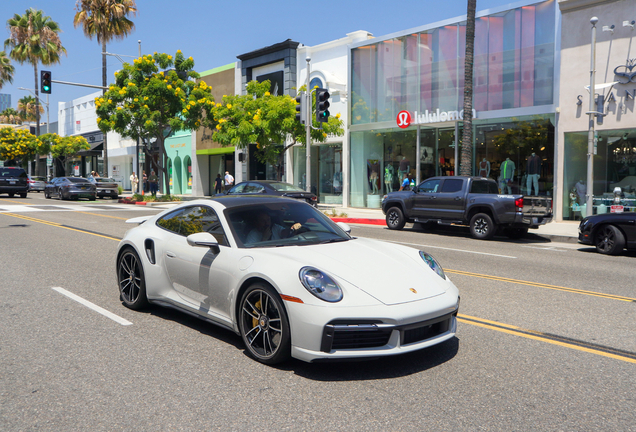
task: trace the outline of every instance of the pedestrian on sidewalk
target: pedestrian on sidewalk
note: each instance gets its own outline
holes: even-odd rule
[[[139,180],[135,172],[133,172],[130,177],[132,193],[134,194],[137,193],[137,189]]]
[[[158,189],[158,176],[156,175],[154,170],[151,170],[151,173],[148,179],[150,189],[150,193],[151,193],[153,198],[156,198],[156,196]]]
[[[221,177],[221,174],[219,173],[216,178],[215,181],[215,194],[219,194],[222,193],[223,185],[223,181]]]
[[[147,193],[148,191],[148,177],[145,171],[146,170],[142,170],[142,189],[144,193]]]
[[[230,171],[226,171],[225,174],[225,186],[226,190],[228,190],[233,186],[234,182],[234,177],[228,172]]]

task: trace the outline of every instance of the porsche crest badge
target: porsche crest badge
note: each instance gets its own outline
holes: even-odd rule
[[[417,293],[416,289],[412,288],[409,289],[412,293],[417,294]]]

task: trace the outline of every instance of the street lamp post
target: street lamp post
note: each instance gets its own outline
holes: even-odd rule
[[[595,73],[596,51],[596,25],[598,21],[598,17],[593,17],[589,20],[592,25],[591,52],[589,103],[589,120],[588,143],[587,166],[586,206],[586,214],[585,216],[593,214],[593,162],[595,138],[595,127],[594,123],[596,112],[594,105],[595,99]]]

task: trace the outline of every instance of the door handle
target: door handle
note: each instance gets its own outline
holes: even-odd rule
[[[436,199],[436,197],[434,196],[430,196],[429,199]]]
[[[166,256],[170,258],[176,258],[176,254],[173,253],[168,251],[167,253],[166,251]]]
[[[461,200],[463,198],[459,197],[455,197],[454,199],[457,201]]]

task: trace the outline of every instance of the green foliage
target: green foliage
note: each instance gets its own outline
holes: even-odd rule
[[[72,157],[83,150],[90,150],[90,145],[84,137],[78,136],[61,137],[54,133],[49,133],[41,136],[40,139],[43,143],[48,144],[49,148],[38,154],[51,153],[54,158]]]
[[[222,102],[213,109],[213,117],[207,120],[204,124],[214,129],[212,139],[226,146],[235,146],[239,148],[245,148],[250,144],[256,144],[260,152],[256,155],[261,161],[274,165],[279,164],[282,154],[292,145],[299,142],[304,144],[306,140],[305,126],[295,121],[296,111],[296,100],[288,95],[272,96],[269,91],[271,85],[269,81],[260,82],[252,81],[247,84],[246,95],[238,95],[224,96]],[[344,132],[339,114],[329,118],[329,123],[323,123],[323,129],[311,129],[312,142],[324,142],[329,134],[341,136]],[[320,123],[314,122],[314,126],[318,127]],[[315,96],[313,104],[315,112]]]
[[[134,60],[132,65],[125,62],[123,70],[115,73],[116,81],[103,96],[95,99],[98,117],[99,128],[104,132],[113,130],[124,136],[132,138],[156,137],[163,144],[165,131],[169,126],[172,131],[192,129],[197,129],[208,111],[212,108],[214,103],[210,88],[205,82],[197,83],[187,78],[199,78],[198,72],[193,71],[194,63],[192,57],[185,58],[179,49],[174,57],[164,54],[147,55]],[[174,70],[165,73],[159,72],[174,66]]]
[[[0,54],[0,90],[5,83],[13,83],[13,76],[15,72],[15,68],[11,63],[9,57],[7,57],[6,52],[2,51]]]
[[[25,15],[13,14],[15,15],[6,22],[11,36],[4,43],[5,47],[11,48],[10,57],[22,64],[26,62],[32,64],[35,68],[40,61],[44,65],[59,63],[61,53],[66,53],[66,49],[62,46],[58,34],[61,30],[58,23],[52,20],[49,16],[45,16],[43,11],[31,8],[26,10]]]
[[[10,127],[0,129],[0,160],[8,161],[11,160],[21,160],[24,166],[37,154],[48,153],[48,145],[26,130],[17,130]]]
[[[541,120],[516,122],[512,128],[507,129],[494,137],[494,144],[507,154],[513,155],[520,151],[522,154],[534,151],[538,151],[543,147],[547,146],[548,140],[548,134],[550,125],[549,120]]]

